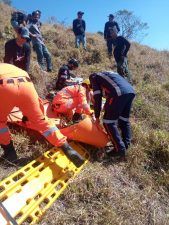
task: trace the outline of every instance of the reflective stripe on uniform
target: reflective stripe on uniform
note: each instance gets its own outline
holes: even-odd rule
[[[6,127],[2,128],[0,128],[0,134],[2,134],[8,132],[8,128]]]
[[[62,92],[70,97],[72,97],[71,93],[66,89],[65,88],[60,91]]]
[[[129,118],[127,118],[120,116],[119,119],[122,119],[120,120],[128,122],[129,120]]]
[[[66,103],[66,107],[69,108],[73,107],[72,106],[72,102],[73,104],[72,99],[68,99]]]
[[[47,137],[57,130],[60,130],[56,127],[51,127],[49,130],[45,131],[42,135],[46,137]]]
[[[97,90],[93,92],[93,95],[101,94],[101,91],[99,90]]]
[[[107,124],[116,123],[118,121],[116,120],[111,120],[103,119],[103,123]]]
[[[108,77],[103,74],[99,73],[97,75],[102,77],[103,79],[107,80],[107,82],[111,84],[115,89],[118,96],[121,96],[122,94],[120,89],[118,85],[112,80]]]

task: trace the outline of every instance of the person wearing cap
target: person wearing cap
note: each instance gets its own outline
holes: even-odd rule
[[[109,14],[109,21],[105,23],[104,32],[104,39],[105,39],[107,43],[108,54],[111,58],[112,54],[112,47],[114,43],[113,39],[112,38],[112,32],[114,32],[118,33],[120,30],[118,23],[114,21],[114,16],[113,14]]]
[[[68,144],[67,139],[60,131],[53,122],[53,121],[46,117],[43,112],[41,106],[40,102],[39,97],[29,76],[28,73],[21,69],[9,64],[1,63],[0,66],[0,95],[1,99],[0,104],[0,145],[4,152],[2,158],[11,162],[16,162],[17,158],[17,154],[12,141],[9,130],[7,126],[7,116],[15,106],[19,107],[23,114],[28,120],[31,125],[35,129],[54,146],[60,147],[67,157],[74,163],[76,167],[80,167],[84,162],[83,157],[77,152]]]
[[[132,82],[131,73],[129,72],[128,65],[127,54],[130,48],[130,44],[128,40],[122,36],[118,36],[116,32],[112,32],[112,38],[114,42],[114,49],[113,53],[115,60],[117,64],[117,71],[122,77],[127,78],[127,79],[130,83]]]
[[[5,43],[5,51],[4,62],[7,63],[12,64],[26,71],[27,72],[29,72],[30,61],[31,49],[29,41],[30,40],[29,33],[28,29],[25,27],[19,27],[17,31],[17,37],[14,39],[10,40]]]
[[[40,29],[40,21],[39,23],[40,15],[39,11],[35,11],[32,13],[32,17],[31,22],[28,26],[30,34],[31,40],[32,40],[33,48],[35,51],[37,55],[37,59],[40,66],[43,71],[47,70],[47,72],[52,72],[52,64],[51,55],[48,50],[46,46],[45,45]]]
[[[57,91],[62,89],[63,88],[67,86],[70,86],[76,84],[78,83],[73,81],[76,76],[70,72],[73,70],[75,70],[79,67],[79,63],[77,59],[73,58],[72,58],[70,59],[69,59],[67,64],[62,65],[59,70],[57,79],[55,88]]]
[[[133,88],[129,82],[117,73],[109,71],[105,71],[103,72],[99,72],[91,74],[89,78],[93,91],[94,99],[94,111],[96,122],[95,120],[96,125],[100,125],[100,121],[102,106],[102,97],[106,97],[106,102],[103,109],[104,113],[103,118],[103,124],[114,146],[113,150],[108,154],[111,156],[117,156],[124,159],[126,155],[126,151],[131,143],[131,129],[129,120],[132,103],[135,96],[135,92]]]
[[[85,12],[79,11],[77,14],[77,19],[73,20],[73,30],[75,37],[75,47],[78,48],[79,48],[81,43],[82,43],[83,49],[87,50],[86,49],[86,39],[85,35],[86,25],[85,21],[82,18],[82,17],[84,13]]]
[[[29,27],[32,22],[33,22],[32,18],[32,14],[28,14],[27,19],[27,26]],[[41,18],[41,11],[40,10],[36,10],[33,12],[39,14],[39,19]],[[39,28],[40,29],[42,25],[42,22],[39,20],[38,19],[38,23],[37,24]]]

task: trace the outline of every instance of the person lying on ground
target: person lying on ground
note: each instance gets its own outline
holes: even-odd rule
[[[91,109],[90,111],[90,106],[87,101],[87,100],[89,97],[89,93],[90,89],[88,87],[86,88],[81,85],[72,85],[70,86],[64,87],[63,89],[57,92],[52,102],[52,107],[53,111],[59,114],[63,114],[66,117],[70,119],[74,122],[78,121],[78,120],[82,119],[82,114],[91,115],[92,113]]]

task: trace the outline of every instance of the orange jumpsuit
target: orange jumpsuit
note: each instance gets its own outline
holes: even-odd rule
[[[0,63],[0,144],[7,145],[9,144],[11,139],[10,134],[8,128],[6,124],[8,115],[15,106],[19,107],[23,114],[25,115],[35,128],[38,131],[54,146],[59,146],[63,145],[66,141],[66,137],[61,134],[59,130],[55,125],[55,124],[45,117],[41,109],[38,95],[27,73],[21,69],[9,64]]]
[[[64,114],[71,115],[73,110],[75,110],[75,112],[81,114],[83,113],[89,115],[91,114],[90,106],[88,105],[86,97],[86,89],[80,85],[71,85],[73,86],[68,86],[59,91],[54,98],[52,104],[53,110],[58,113],[62,113]]]

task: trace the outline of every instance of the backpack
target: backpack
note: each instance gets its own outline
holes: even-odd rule
[[[25,21],[27,21],[27,15],[22,12],[18,11],[14,12],[11,14],[11,23],[14,22],[18,23],[19,26],[21,24]]]

